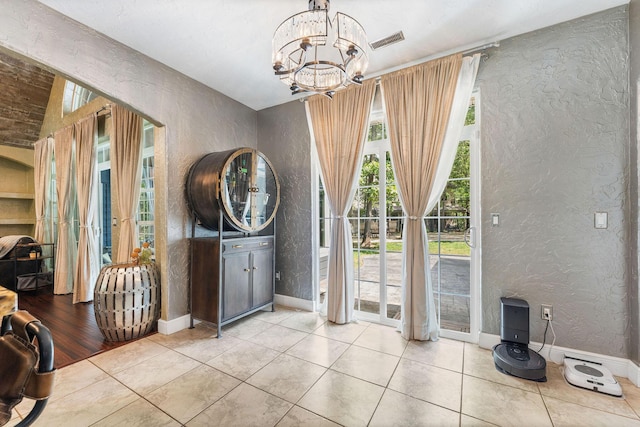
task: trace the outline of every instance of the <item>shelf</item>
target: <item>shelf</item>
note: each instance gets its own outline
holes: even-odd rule
[[[4,192],[0,192],[0,199],[29,199],[33,200],[34,198],[34,194],[28,193],[20,193]]]
[[[35,219],[28,219],[24,218],[18,219],[5,218],[1,218],[0,221],[0,225],[31,225],[35,224]]]

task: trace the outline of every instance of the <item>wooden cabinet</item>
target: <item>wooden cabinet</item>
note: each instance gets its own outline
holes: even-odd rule
[[[274,295],[274,236],[256,236],[221,239],[214,237],[191,238],[191,312],[193,318],[215,323],[218,327],[218,336],[221,337],[221,326],[247,315],[272,304]]]
[[[256,150],[249,148],[241,148],[227,151],[207,154],[196,162],[190,169],[186,186],[188,203],[193,216],[191,246],[191,288],[190,301],[191,317],[214,323],[218,326],[218,337],[221,337],[221,326],[268,306],[273,307],[275,288],[274,278],[275,274],[275,217],[279,202],[279,183],[275,172],[266,157]],[[197,225],[218,232],[216,237],[195,237]]]

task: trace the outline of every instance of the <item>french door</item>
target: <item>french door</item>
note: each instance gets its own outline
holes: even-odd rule
[[[434,297],[442,336],[468,341],[477,342],[479,325],[480,235],[479,222],[479,142],[476,115],[478,96],[474,94],[467,118],[467,123],[448,184],[438,204],[424,219],[428,231],[431,273]],[[401,313],[402,251],[402,235],[405,218],[400,203],[391,163],[390,145],[387,138],[383,117],[372,114],[368,138],[364,151],[362,167],[354,200],[348,216],[351,224],[354,256],[354,275],[355,311],[359,319],[395,326],[399,325]],[[319,293],[318,300],[322,301],[326,287],[326,276],[331,218],[320,179],[318,205],[319,213],[318,229],[317,276]]]

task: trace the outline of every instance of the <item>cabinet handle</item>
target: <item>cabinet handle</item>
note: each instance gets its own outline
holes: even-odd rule
[[[270,243],[266,242],[261,242],[260,241],[259,246],[266,246]]]
[[[244,246],[242,245],[233,245],[232,248],[235,248],[233,249],[237,248],[241,248]]]
[[[257,270],[258,268],[257,267],[253,267],[253,270]]]
[[[245,272],[249,272],[251,270],[247,268],[244,269]]]

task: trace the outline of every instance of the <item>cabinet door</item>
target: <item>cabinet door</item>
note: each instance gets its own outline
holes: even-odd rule
[[[243,230],[251,230],[253,226],[252,221],[252,210],[251,206],[252,200],[252,187],[254,155],[254,150],[248,149],[241,149],[234,154],[227,163],[223,182],[225,186],[222,190],[223,196],[226,201],[225,205],[229,219]]]
[[[257,153],[254,159],[255,163],[254,172],[254,184],[252,196],[253,200],[252,207],[254,211],[252,215],[254,221],[252,225],[258,229],[263,228],[265,224],[271,221],[277,208],[278,202],[278,192],[276,176],[269,162],[261,155]]]
[[[253,306],[256,307],[273,301],[273,250],[271,247],[270,249],[260,250],[252,252],[252,268],[253,272],[252,281],[252,286]]]
[[[223,309],[222,315],[223,321],[250,310],[252,297],[250,288],[251,280],[250,251],[242,251],[223,255]]]

